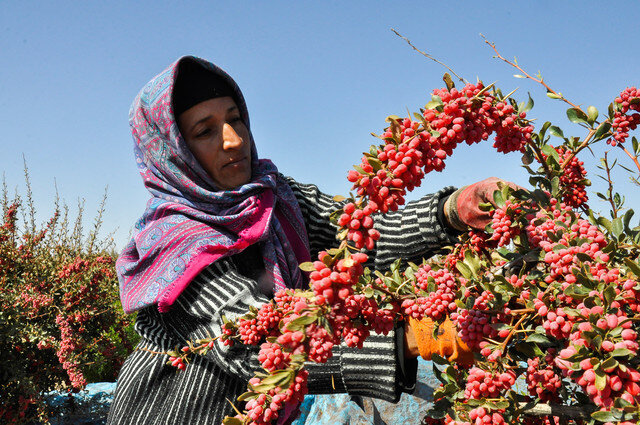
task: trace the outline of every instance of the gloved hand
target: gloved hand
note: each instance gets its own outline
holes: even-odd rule
[[[412,318],[408,319],[419,353],[422,358],[426,360],[430,360],[434,354],[438,354],[452,362],[459,364],[468,366],[474,363],[473,353],[470,349],[459,337],[454,323],[447,317],[445,321],[439,326],[437,339],[434,339],[433,334],[434,322],[429,318],[424,318],[419,321]]]
[[[474,184],[460,188],[451,195],[445,203],[444,208],[445,217],[451,227],[457,230],[464,231],[470,227],[478,229],[484,229],[487,224],[491,221],[490,212],[479,209],[479,204],[488,202],[496,206],[493,197],[493,192],[499,189],[498,182],[502,182],[508,185],[514,189],[519,189],[520,187],[510,182],[505,181],[495,177],[491,177]]]

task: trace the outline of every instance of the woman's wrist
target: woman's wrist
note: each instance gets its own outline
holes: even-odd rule
[[[458,231],[464,231],[468,229],[468,227],[460,218],[458,214],[457,207],[457,201],[459,194],[466,188],[464,187],[457,190],[449,196],[446,200],[444,204],[443,211],[445,221],[447,226]]]

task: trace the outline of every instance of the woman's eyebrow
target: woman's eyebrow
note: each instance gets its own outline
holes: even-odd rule
[[[190,131],[193,131],[195,127],[201,123],[210,119],[213,115],[211,114],[208,115],[202,118],[196,122],[191,126]]]
[[[192,125],[190,131],[194,131],[193,130],[196,126],[204,121],[206,121],[212,117],[214,115],[210,114],[202,118],[196,122]],[[227,114],[233,112],[240,109],[238,107],[234,105],[234,106],[229,107],[226,112]]]

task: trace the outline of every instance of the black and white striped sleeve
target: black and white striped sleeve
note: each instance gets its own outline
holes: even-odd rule
[[[457,189],[454,187],[446,187],[435,193],[427,195],[419,200],[410,202],[402,209],[382,215],[376,218],[374,227],[381,232],[381,237],[376,245],[375,260],[376,269],[385,270],[398,258],[408,261],[420,262],[422,258],[431,257],[445,246],[455,244],[458,232],[450,229],[444,225],[442,215],[439,211],[442,207],[445,199]]]
[[[220,260],[204,269],[191,283],[179,297],[169,313],[165,314],[165,322],[170,332],[183,342],[222,335],[223,315],[231,320],[243,315],[249,311],[250,305],[257,308],[270,300],[259,291],[257,282],[240,274],[231,260]],[[257,357],[259,347],[236,344],[227,347],[218,341],[206,357],[228,373],[248,381],[260,367]]]
[[[398,258],[408,261],[420,262],[422,258],[428,258],[445,246],[455,243],[457,232],[445,226],[440,212],[444,200],[455,191],[456,187],[446,187],[435,193],[427,195],[419,200],[410,202],[403,208],[397,211],[377,216],[375,220],[375,228],[381,232],[381,238],[376,245],[376,251],[368,253],[378,270],[385,270]],[[295,194],[306,222],[311,246],[312,258],[321,250],[336,246],[337,227],[330,222],[330,214],[342,207],[343,202],[334,201],[332,197],[321,192],[316,185],[298,183],[290,177],[285,178]]]

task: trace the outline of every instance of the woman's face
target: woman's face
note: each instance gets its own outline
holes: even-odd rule
[[[240,111],[231,97],[220,97],[201,102],[183,112],[178,118],[178,124],[182,135],[191,151],[202,166],[220,189],[227,190],[236,188],[250,181],[252,172],[251,167],[251,145],[249,132],[240,116]]]

